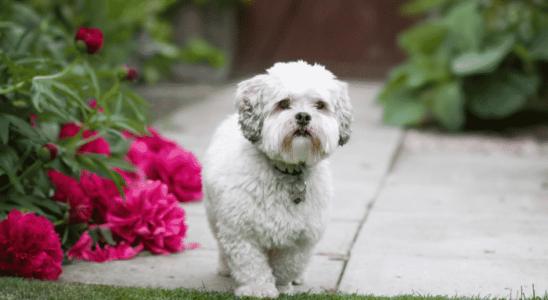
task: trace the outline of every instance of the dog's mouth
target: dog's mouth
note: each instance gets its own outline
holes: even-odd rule
[[[311,131],[305,128],[298,128],[294,131],[293,135],[295,136],[306,137],[310,137],[311,135]]]

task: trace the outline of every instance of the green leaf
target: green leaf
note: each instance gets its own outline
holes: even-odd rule
[[[38,171],[38,178],[36,181],[37,186],[43,194],[44,198],[45,197],[49,196],[49,192],[51,187],[50,184],[50,180],[46,173],[46,169],[42,169]]]
[[[97,244],[100,240],[98,228],[89,228],[88,231],[88,233],[91,238],[93,242],[93,244]]]
[[[34,108],[39,112],[43,112],[42,106],[41,103],[41,99],[43,99],[42,95],[41,94],[41,89],[40,84],[34,81],[32,82],[32,86],[31,93],[32,91],[31,103],[32,103]],[[33,91],[34,89],[34,92],[32,92]]]
[[[0,114],[0,140],[1,140],[3,144],[7,144],[9,139],[9,119],[2,114]]]
[[[124,93],[118,93],[114,110],[114,115],[117,115],[121,113],[122,106],[124,101],[123,94]]]
[[[48,81],[44,81],[40,83],[41,93],[48,99],[49,99],[58,106],[65,106],[65,102],[61,100],[59,96],[55,94],[50,85]]]
[[[127,184],[125,180],[118,172],[114,171],[108,166],[104,163],[104,158],[103,156],[99,157],[94,155],[90,155],[91,158],[98,167],[101,170],[107,174],[110,180],[112,180],[116,187],[119,193],[125,201],[125,194],[123,189],[122,186],[127,186]]]
[[[426,84],[434,82],[442,82],[448,80],[451,76],[450,72],[445,64],[438,64],[437,61],[433,60],[432,57],[427,57],[423,55],[415,55],[411,62],[407,80],[407,85],[412,88],[417,88],[421,87]]]
[[[129,131],[134,134],[139,135],[144,131],[145,123],[141,123],[129,120],[129,119],[120,116],[116,116],[111,119],[112,125],[114,129],[120,129]]]
[[[385,100],[384,105],[383,118],[383,122],[388,125],[395,126],[411,125],[418,124],[424,117],[427,113],[427,107],[419,99],[413,91],[406,88],[401,88],[391,94],[389,98]]]
[[[16,175],[18,168],[15,166],[19,165],[19,158],[16,151],[12,147],[6,146],[8,147],[0,147],[0,166],[5,172],[14,188],[19,192],[24,194],[24,190],[23,186],[19,180]]]
[[[468,80],[466,91],[469,96],[470,108],[473,113],[480,117],[488,119],[498,119],[507,117],[519,110],[536,91],[540,83],[539,77],[533,74],[529,75],[513,72],[509,72],[505,74],[493,76],[485,76]]]
[[[60,161],[65,165],[63,166],[70,170],[73,174],[79,174],[81,170],[80,165],[74,160],[64,156],[59,158],[61,158],[62,159]],[[65,173],[64,171],[63,173]]]
[[[74,102],[87,109],[89,109],[88,105],[85,104],[78,94],[62,83],[61,83],[57,81],[52,81],[50,82],[51,86],[65,95],[70,99],[74,100]]]
[[[24,193],[16,192],[11,192],[8,196],[9,201],[13,203],[21,206],[31,212],[34,212],[47,218],[51,221],[56,219],[54,215],[47,213],[38,206],[37,204],[58,206],[49,199],[42,199],[35,196],[29,195],[25,195]],[[44,203],[48,202],[49,204]]]
[[[62,215],[62,210],[60,206],[55,203],[55,202],[48,198],[43,198],[32,195],[18,195],[17,197],[21,198],[21,197],[33,205],[37,207],[44,208],[50,211],[55,214],[60,215]]]
[[[40,160],[36,160],[32,165],[23,171],[19,178],[21,180],[26,178],[30,178],[35,175],[36,175],[36,172],[41,168],[43,164]]]
[[[453,1],[454,0],[412,0],[414,1],[409,1],[403,4],[400,9],[401,12],[406,15],[412,16],[425,13],[446,3]]]
[[[20,55],[24,54],[30,50],[31,49],[29,49],[32,43],[34,43],[39,35],[35,30],[31,30],[29,29],[23,34],[16,47],[16,53]]]
[[[547,60],[548,62],[548,30],[545,29],[544,31],[540,33],[532,44],[530,48],[530,52],[533,57],[533,58],[538,59]]]
[[[2,198],[8,198],[4,196],[0,196],[0,211],[7,212],[9,213],[9,211],[14,210],[19,210],[23,207],[20,205],[18,205],[6,203],[7,201],[4,199]],[[0,221],[2,220],[0,216]]]
[[[464,105],[465,103],[460,84],[456,81],[447,83],[443,84],[434,89],[432,97],[433,97],[433,111],[436,117],[443,126],[450,130],[458,130],[465,124],[465,112]]]
[[[84,65],[86,70],[89,74],[92,82],[93,87],[95,91],[95,98],[97,99],[101,99],[101,95],[100,88],[95,71],[89,64],[88,61],[84,61]]]
[[[113,158],[109,158],[105,160],[104,161],[104,162],[107,166],[124,170],[134,171],[135,172],[139,170],[132,164],[122,160],[122,159]]]
[[[109,228],[101,226],[98,226],[99,232],[100,230],[101,235],[106,241],[110,246],[116,245],[116,243],[113,238],[112,234]]]
[[[80,155],[75,155],[74,159],[75,159],[82,168],[88,169],[93,171],[99,169],[99,167],[91,157],[91,155],[87,154],[84,154]]]
[[[103,96],[100,103],[101,103],[104,105],[109,102],[109,99],[116,95],[120,92],[120,87],[121,85],[119,81],[115,83]]]
[[[140,122],[145,122],[146,120],[146,118],[142,110],[137,107],[134,101],[128,100],[130,101],[126,101],[127,106],[129,106],[137,118]]]
[[[509,34],[498,41],[494,46],[487,48],[481,52],[467,52],[457,57],[452,61],[451,68],[452,73],[457,76],[466,76],[474,74],[488,73],[495,70],[512,49],[516,40],[515,35]]]
[[[449,30],[446,26],[440,23],[423,23],[406,30],[398,36],[398,45],[411,53],[417,53],[432,54],[448,34]]]
[[[483,14],[477,9],[481,1],[472,1],[463,1],[452,9],[444,18],[444,22],[450,29],[451,35],[461,50],[479,51],[483,37]]]
[[[21,133],[21,134],[38,143],[45,143],[45,142],[40,136],[36,130],[28,123],[26,121],[19,118],[15,116],[7,114],[4,114],[5,118],[7,118],[15,130]]]
[[[65,244],[68,238],[69,232],[69,226],[66,226],[63,231],[63,235],[61,239],[61,244]]]
[[[152,105],[149,103],[140,96],[134,92],[128,89],[124,89],[123,94],[132,99],[137,103],[144,106],[148,107]]]

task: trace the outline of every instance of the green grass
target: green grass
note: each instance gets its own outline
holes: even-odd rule
[[[71,283],[70,284],[54,282],[16,278],[0,277],[0,300],[13,300],[66,299],[73,300],[80,299],[84,300],[103,299],[141,299],[145,300],[150,299],[158,300],[171,299],[217,299],[221,300],[236,299],[241,299],[229,293],[221,293],[182,289],[169,290],[157,288],[121,287],[98,285],[91,285]],[[294,295],[282,295],[277,299],[298,300],[309,300],[313,299],[322,300],[340,299],[341,300],[361,299],[366,300],[492,300],[504,298],[476,297],[457,297],[437,296],[407,295],[392,297],[381,297],[336,293],[310,294],[302,293]],[[548,300],[548,293],[542,296],[533,298],[519,297],[511,298],[518,300]],[[244,297],[248,299],[253,299],[250,297]]]

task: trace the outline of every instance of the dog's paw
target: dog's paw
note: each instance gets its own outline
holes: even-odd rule
[[[292,283],[289,283],[285,285],[276,285],[277,288],[280,293],[289,294],[291,294],[293,290],[293,286]]]
[[[304,283],[306,280],[306,273],[304,273],[299,276],[299,277],[292,281],[292,283],[296,285],[300,285],[304,284]]]
[[[261,297],[259,298],[266,297],[271,297],[273,298],[278,297],[279,293],[275,286],[271,284],[266,284],[262,285],[245,285],[240,287],[235,290],[235,295],[238,296],[248,296]]]

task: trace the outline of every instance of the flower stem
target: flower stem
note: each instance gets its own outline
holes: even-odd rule
[[[95,135],[85,139],[81,140],[80,141],[76,143],[76,147],[79,147],[83,145],[93,141],[104,136],[106,134],[104,133],[99,133]]]
[[[9,93],[14,91],[22,87],[26,82],[24,80],[23,82],[19,82],[19,83],[15,85],[5,89],[0,89],[0,95]]]
[[[51,75],[45,76],[36,76],[32,79],[35,81],[42,80],[49,80],[63,77],[64,76],[78,63],[81,61],[81,57],[75,59],[69,66],[59,73]]]

